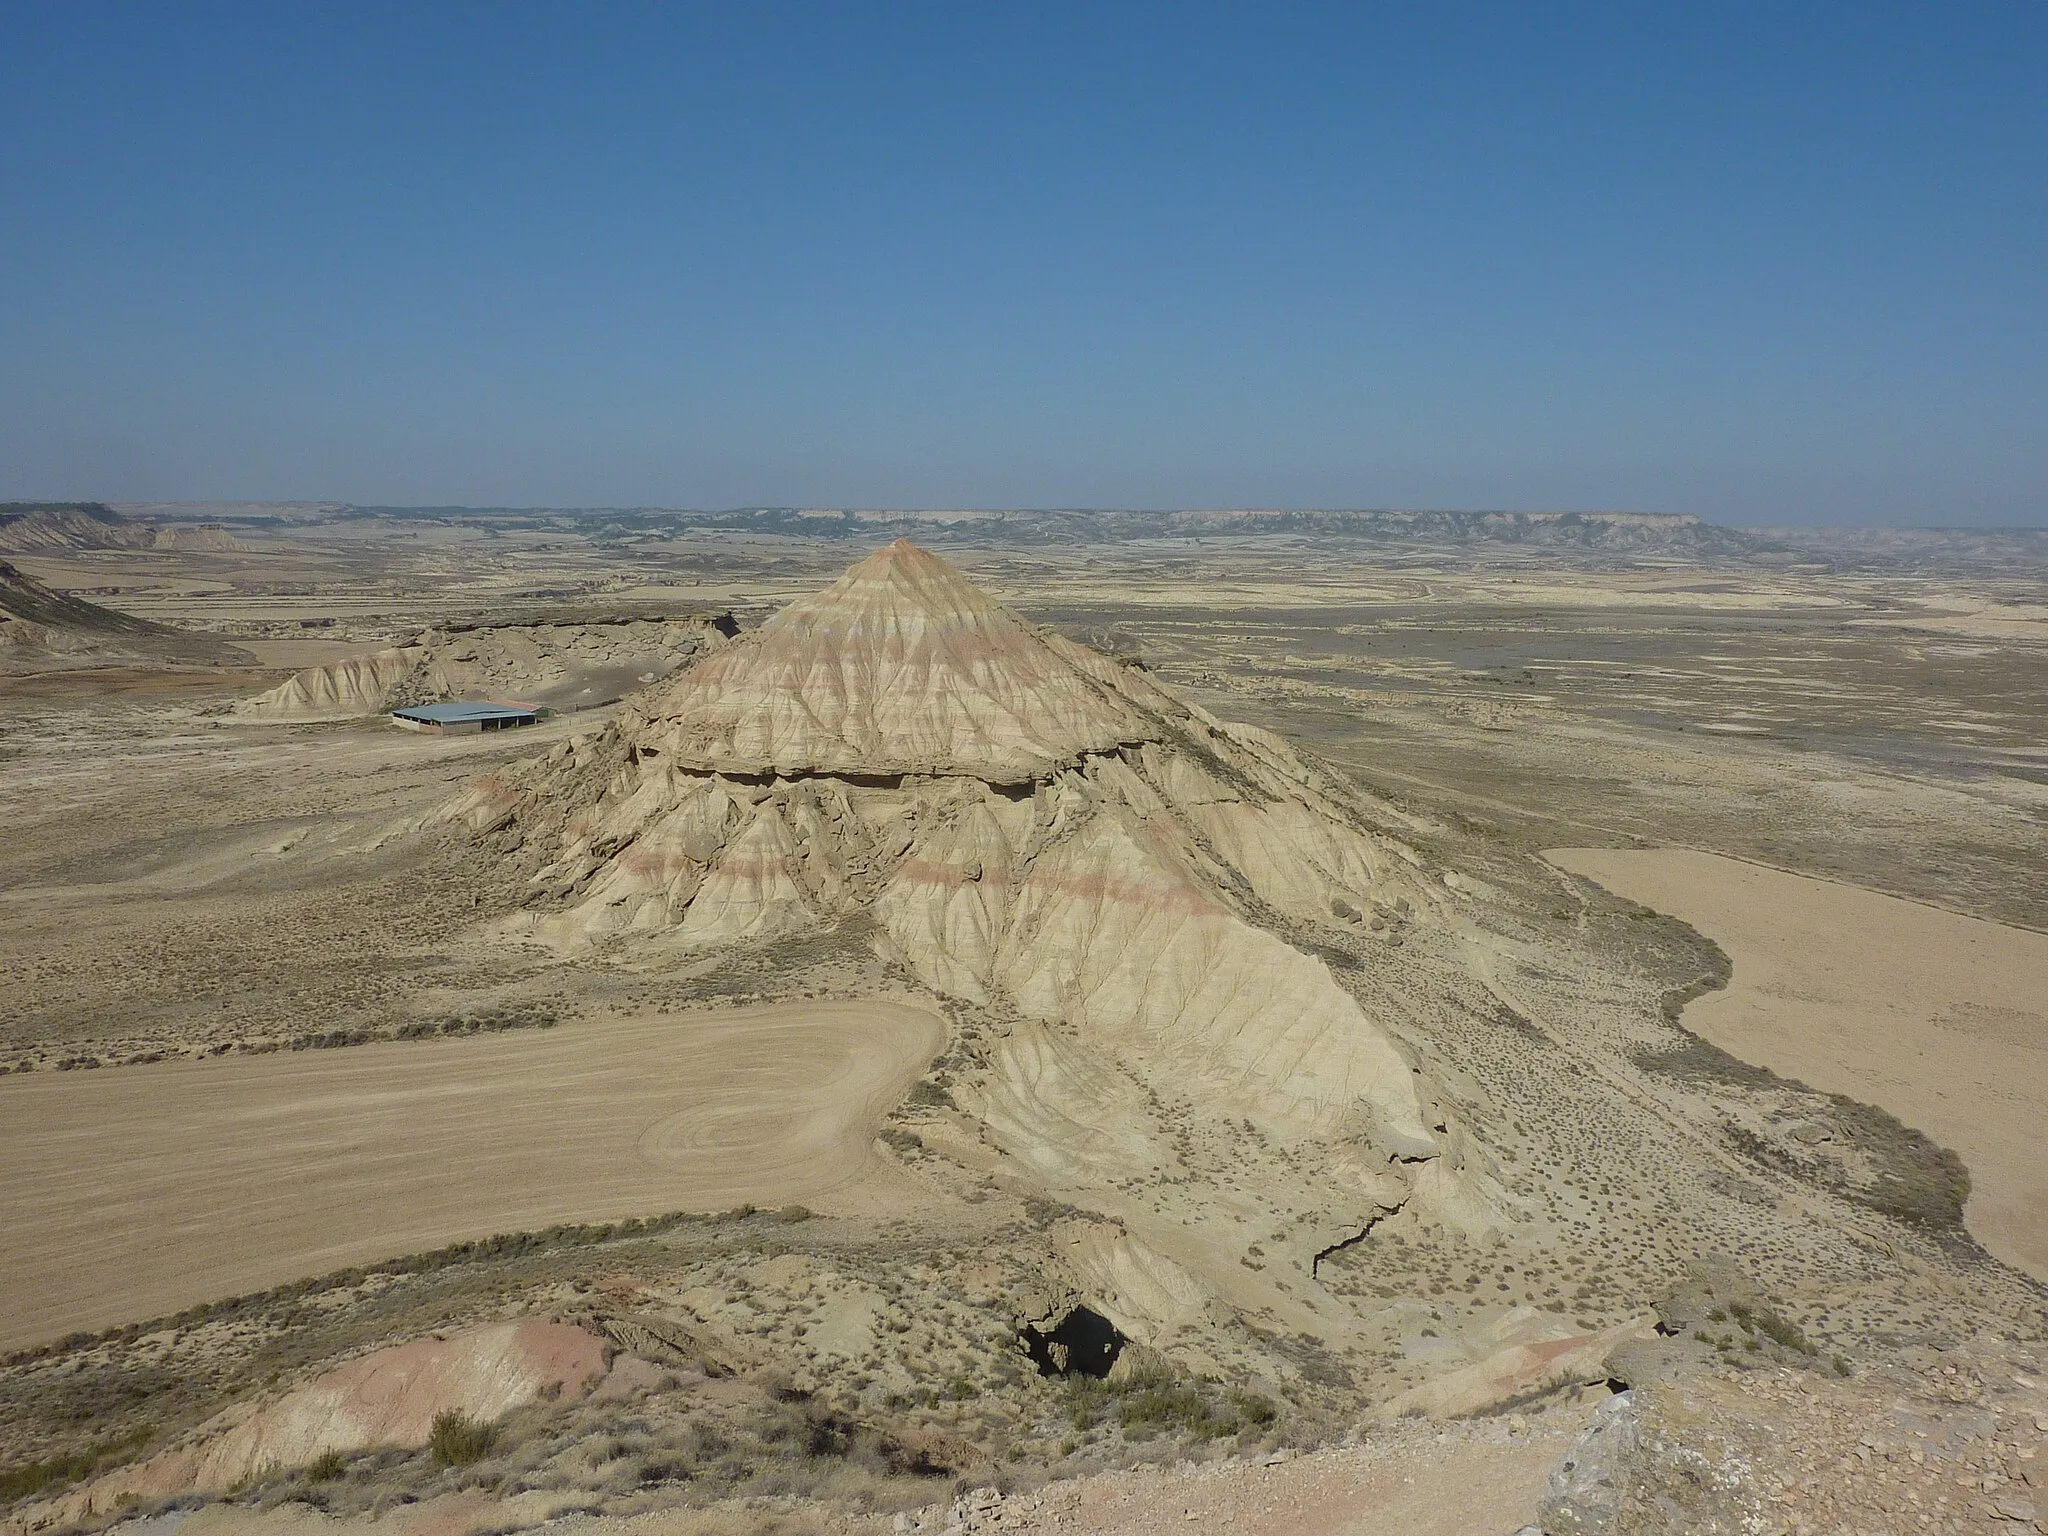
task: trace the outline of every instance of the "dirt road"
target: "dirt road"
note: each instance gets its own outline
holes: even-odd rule
[[[870,1172],[875,1124],[944,1041],[942,1022],[917,1008],[881,1002],[820,1002],[661,1017],[584,1021],[548,1031],[0,1078],[0,1224],[7,1256],[0,1268],[0,1349],[137,1319],[347,1265],[489,1234],[565,1222],[813,1200]]]

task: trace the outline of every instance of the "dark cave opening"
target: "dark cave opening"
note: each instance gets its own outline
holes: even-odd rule
[[[1072,1308],[1048,1331],[1029,1324],[1018,1331],[1020,1340],[1043,1376],[1081,1375],[1099,1379],[1107,1376],[1125,1342],[1123,1336],[1107,1319],[1084,1305]]]

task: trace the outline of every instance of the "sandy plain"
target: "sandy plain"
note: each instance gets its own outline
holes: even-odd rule
[[[0,1347],[12,1347],[277,1283],[294,1276],[504,1231],[672,1212],[820,1199],[874,1171],[874,1126],[945,1039],[942,1023],[924,1010],[881,1002],[814,1003],[649,1018],[596,1020],[488,1039],[405,1042],[81,1073],[16,1075],[0,1082],[0,1227],[8,1232],[8,1261],[0,1273]]]
[[[1966,1223],[1987,1250],[2041,1278],[2048,1278],[2048,936],[1874,892],[1690,849],[1567,849],[1548,853],[1550,862],[1693,925],[1728,950],[1734,965],[1730,986],[1687,1004],[1683,1021],[1718,1047],[1812,1086],[1877,1104],[1961,1154],[1972,1176]]]

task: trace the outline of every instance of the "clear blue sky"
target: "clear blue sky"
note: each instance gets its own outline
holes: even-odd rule
[[[2048,4],[1060,5],[141,4],[0,0],[0,495],[119,499],[302,498],[469,504],[1596,507],[1695,512],[1726,522],[2048,523]]]

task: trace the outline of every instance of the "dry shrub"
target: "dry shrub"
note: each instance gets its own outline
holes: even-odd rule
[[[429,1447],[437,1464],[448,1466],[463,1466],[482,1460],[496,1445],[498,1438],[497,1426],[473,1419],[459,1410],[446,1410],[434,1418],[429,1435]]]

